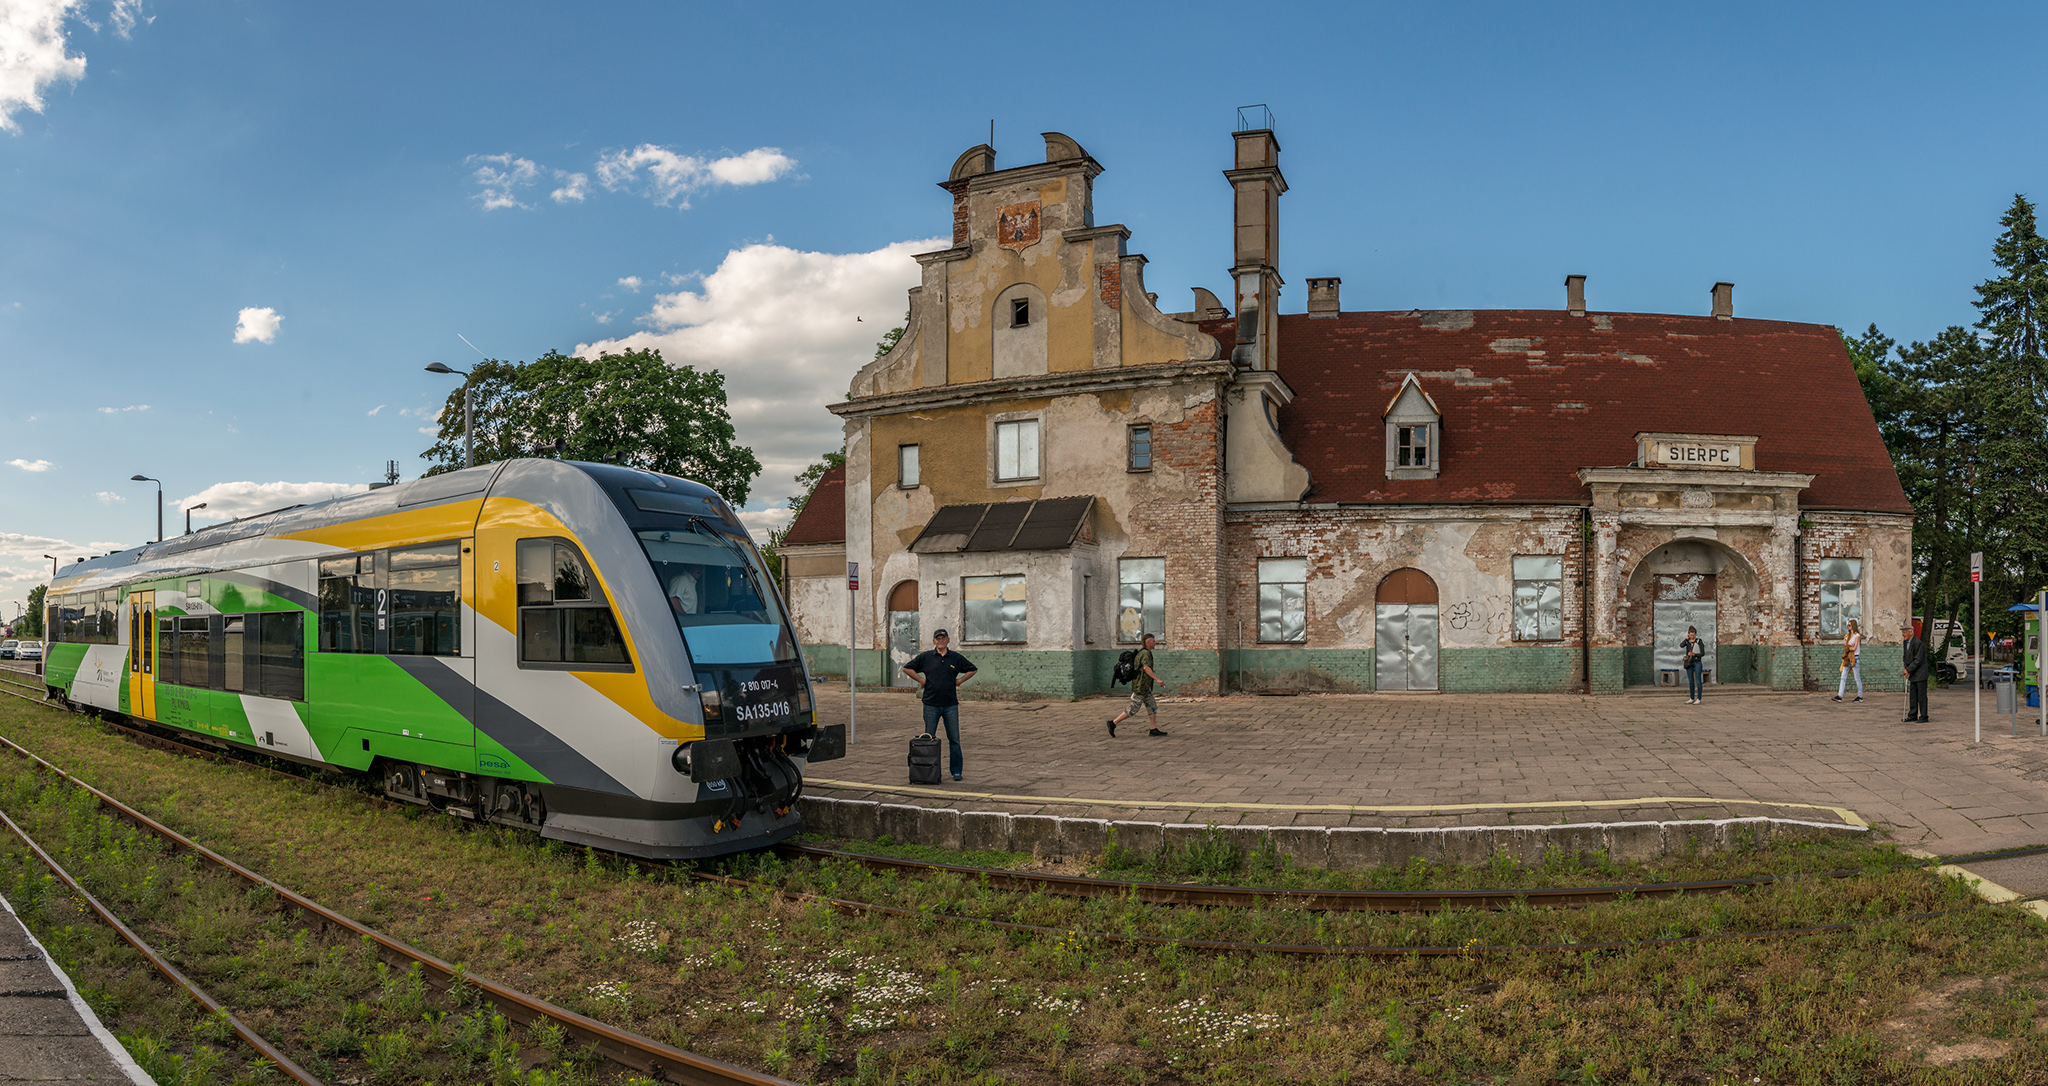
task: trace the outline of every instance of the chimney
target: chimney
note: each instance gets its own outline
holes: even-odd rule
[[[1567,310],[1571,316],[1582,317],[1586,315],[1585,286],[1586,276],[1581,273],[1566,276],[1565,283],[1567,290]]]
[[[1717,282],[1712,289],[1712,304],[1711,317],[1723,320],[1731,320],[1733,315],[1732,294],[1732,282]]]
[[[1241,365],[1254,370],[1271,370],[1277,367],[1278,295],[1281,287],[1277,249],[1277,203],[1288,187],[1276,161],[1280,147],[1270,126],[1270,112],[1260,107],[1256,115],[1240,110],[1240,128],[1233,133],[1235,147],[1234,168],[1224,173],[1234,190],[1233,299],[1241,325],[1251,322],[1239,335],[1239,346],[1232,356]]]
[[[1337,277],[1307,278],[1308,295],[1307,310],[1310,319],[1325,319],[1338,317],[1341,311],[1339,296],[1341,279]]]

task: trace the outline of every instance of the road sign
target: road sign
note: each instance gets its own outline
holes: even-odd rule
[[[848,591],[855,591],[859,589],[859,564],[854,562],[849,562],[847,567]]]
[[[1973,552],[1970,557],[1970,580],[1974,583],[1982,581],[1983,557],[1982,552]]]

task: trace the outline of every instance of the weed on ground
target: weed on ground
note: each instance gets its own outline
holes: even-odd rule
[[[699,1053],[802,1081],[863,1083],[2014,1082],[2038,1076],[2048,1054],[2037,998],[2048,986],[2048,925],[1976,897],[1878,846],[1786,845],[1656,867],[1680,878],[1859,868],[1856,878],[1794,880],[1730,894],[1623,901],[1584,910],[1441,911],[1422,915],[1183,909],[991,891],[966,878],[880,875],[848,863],[782,862],[765,853],[715,865],[754,882],[912,909],[917,917],[848,916],[769,892],[704,883],[680,869],[658,873],[526,834],[383,805],[362,795],[141,749],[73,717],[0,705],[0,732],[292,888],[448,960],[595,1017]],[[547,1047],[497,1030],[463,1005],[414,1008],[406,976],[381,974],[351,946],[304,939],[266,902],[206,898],[205,874],[122,842],[129,859],[90,876],[140,914],[161,893],[180,947],[224,976],[239,956],[246,985],[217,993],[301,1038],[317,1023],[361,1084],[494,1082],[493,1053]],[[188,1062],[227,1046],[108,953],[105,964],[82,963],[125,1030]],[[1115,943],[1105,933],[1265,942],[1464,948],[1448,957],[1316,958]],[[1452,869],[1297,876],[1463,888],[1526,880],[1659,881],[1592,871]],[[1682,938],[1821,923],[1859,925],[1825,935],[1641,946],[1609,952],[1503,953],[1499,945]],[[59,800],[30,805],[62,847],[112,853],[121,834],[91,828]],[[0,803],[28,802],[25,764],[0,761]],[[0,872],[19,895],[41,878],[10,847]],[[46,888],[37,933],[94,926],[51,909]],[[1224,878],[1230,857],[1189,858],[1178,871]],[[1053,934],[1003,932],[978,920],[1042,924]],[[230,1082],[247,1070],[215,1069],[191,1082]]]

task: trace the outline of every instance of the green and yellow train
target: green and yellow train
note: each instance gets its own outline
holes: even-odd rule
[[[612,465],[521,459],[450,473],[222,525],[69,566],[50,586],[46,682],[54,697],[302,763],[375,775],[389,796],[467,818],[535,829],[546,837],[653,858],[691,858],[759,847],[794,834],[805,765],[845,754],[843,725],[819,726],[795,633],[760,556],[731,507],[712,490],[687,480]]]

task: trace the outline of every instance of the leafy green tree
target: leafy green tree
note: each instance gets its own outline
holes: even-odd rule
[[[38,585],[31,589],[27,598],[27,608],[16,625],[16,636],[25,639],[42,639],[45,618],[45,603],[48,585]]]
[[[667,364],[657,350],[646,349],[586,359],[551,351],[527,364],[489,360],[473,368],[475,453],[478,464],[528,455],[569,459],[611,462],[691,479],[713,488],[735,505],[743,504],[761,465],[751,449],[736,442],[721,372]],[[421,455],[434,462],[427,475],[459,469],[463,455],[463,390],[452,390],[441,413],[437,443]]]
[[[2002,526],[2011,536],[2010,551],[2003,556],[2035,590],[2048,582],[2048,356],[2048,242],[2039,233],[2034,205],[2018,194],[2000,223],[2004,229],[1993,245],[1993,263],[2001,272],[1977,287],[1978,326],[1990,351],[1998,423],[1987,436],[1986,460],[1995,467],[1985,479]]]

